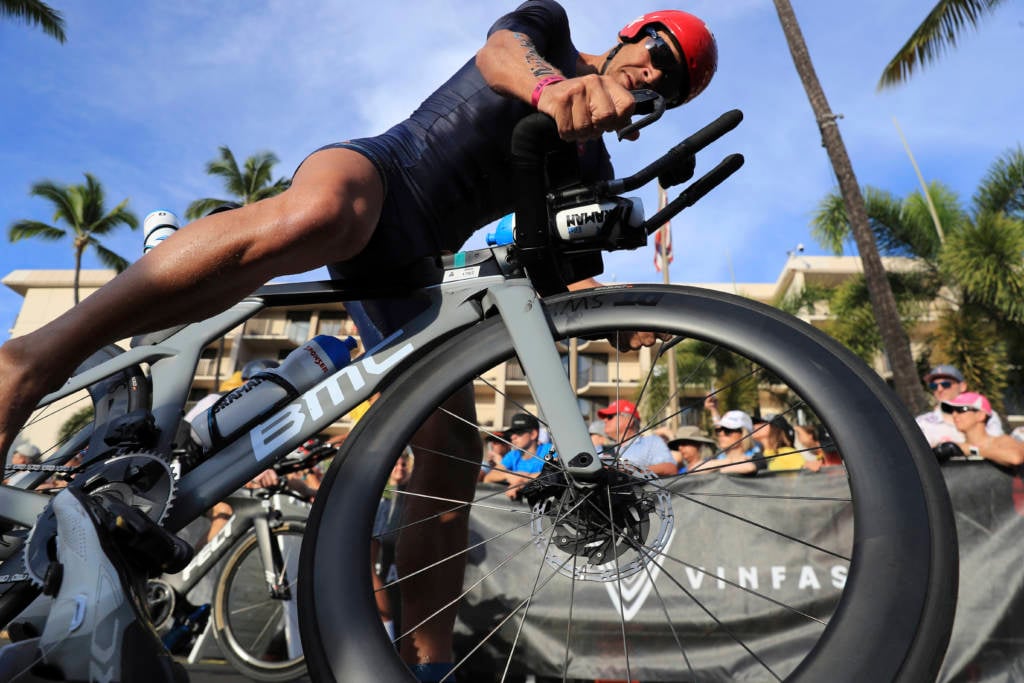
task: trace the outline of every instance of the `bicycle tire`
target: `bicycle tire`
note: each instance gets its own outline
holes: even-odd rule
[[[269,597],[255,532],[251,530],[237,542],[225,561],[215,589],[213,607],[213,630],[222,652],[232,667],[244,676],[261,681],[291,681],[305,674],[305,663],[299,644],[297,656],[291,651],[283,621],[289,610],[284,601]],[[289,520],[271,529],[271,537],[282,544],[281,550],[291,582],[292,597],[289,603],[295,603],[295,582],[298,572],[298,549],[306,528],[301,521]],[[273,633],[266,631],[267,627],[273,628]]]
[[[744,668],[702,670],[682,645],[675,671],[629,670],[628,651],[640,638],[623,635],[624,669],[578,672],[567,642],[563,670],[556,676],[654,680],[762,680],[772,678],[800,681],[922,681],[935,679],[949,638],[956,603],[957,547],[952,513],[941,474],[916,424],[877,375],[845,348],[811,326],[777,310],[739,297],[696,288],[634,285],[561,295],[544,301],[556,339],[585,335],[587,339],[615,330],[651,330],[696,339],[731,350],[796,392],[830,431],[843,458],[845,479],[853,509],[853,527],[846,579],[826,622],[805,654],[787,656],[776,668],[757,661]],[[412,680],[382,629],[351,626],[379,621],[370,588],[368,550],[374,513],[394,456],[413,436],[418,425],[457,388],[514,354],[501,321],[491,320],[460,334],[431,351],[392,384],[347,440],[324,480],[310,516],[300,572],[300,605],[307,664],[314,681]],[[770,644],[755,642],[765,658],[773,654]],[[568,637],[556,629],[556,643]],[[701,633],[686,632],[687,638],[698,639]]]

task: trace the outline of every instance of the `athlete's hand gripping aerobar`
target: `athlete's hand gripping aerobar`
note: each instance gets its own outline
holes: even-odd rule
[[[648,236],[684,209],[692,205],[740,168],[744,161],[741,154],[731,154],[689,186],[676,198],[646,221],[640,203],[617,195],[637,190],[656,178],[664,189],[686,182],[693,176],[696,153],[736,127],[743,120],[740,110],[731,110],[675,146],[660,158],[628,177],[589,184],[579,183],[573,145],[563,142],[552,118],[543,114],[530,115],[519,123],[513,135],[511,153],[517,187],[515,256],[542,295],[563,291],[571,284],[598,275],[602,271],[601,252],[640,248],[646,244]],[[664,97],[652,91],[645,90],[630,93],[636,105],[630,110],[644,117],[626,126],[635,132],[659,119],[664,110]]]

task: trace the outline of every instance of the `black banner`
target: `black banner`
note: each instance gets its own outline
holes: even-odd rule
[[[466,653],[486,634],[495,632],[469,660],[483,681],[503,669],[514,642],[513,673],[559,678],[567,660],[571,679],[591,680],[620,675],[624,651],[628,651],[631,678],[643,681],[759,681],[786,677],[818,638],[845,583],[852,536],[852,510],[844,471],[839,467],[819,473],[782,473],[754,478],[710,475],[683,478],[663,498],[675,518],[654,563],[632,563],[629,553],[600,567],[556,550],[560,536],[545,528],[531,527],[525,504],[509,503],[491,487],[480,487],[477,500],[491,496],[474,510],[470,544],[482,544],[471,552],[465,585],[475,587],[461,608],[456,645]],[[1019,541],[1024,533],[1024,482],[984,462],[951,462],[944,469],[956,512],[961,552],[961,582],[956,626],[940,681],[1024,681],[1024,624],[1021,620],[1024,571]],[[589,579],[600,578],[603,566],[611,580],[570,580],[571,574],[587,571]],[[658,538],[660,519],[656,513],[646,543]],[[633,574],[617,580],[616,568],[633,567]],[[544,553],[555,559],[539,561]]]

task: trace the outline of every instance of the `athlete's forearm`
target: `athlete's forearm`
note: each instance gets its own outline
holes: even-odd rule
[[[476,55],[476,64],[488,85],[498,93],[530,103],[535,88],[540,81],[551,76],[562,76],[561,72],[540,55],[530,38],[524,33],[505,30],[499,30],[492,34],[485,45]]]

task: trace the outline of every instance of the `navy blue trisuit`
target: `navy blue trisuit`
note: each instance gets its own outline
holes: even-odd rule
[[[330,276],[338,278],[393,272],[408,264],[428,256],[457,251],[476,230],[514,210],[513,180],[508,158],[511,134],[517,122],[533,111],[527,103],[500,95],[490,88],[472,58],[419,106],[411,116],[379,136],[355,139],[326,146],[351,149],[367,157],[379,172],[385,192],[381,218],[367,247],[351,261],[329,265]],[[563,8],[552,0],[529,0],[493,23],[487,35],[503,29],[526,34],[540,55],[567,77],[576,76],[578,53],[571,40],[568,18]],[[350,302],[347,306],[367,349],[411,318],[419,310],[391,301]],[[599,138],[580,146],[580,173],[583,181],[612,178],[612,166],[604,143]]]

